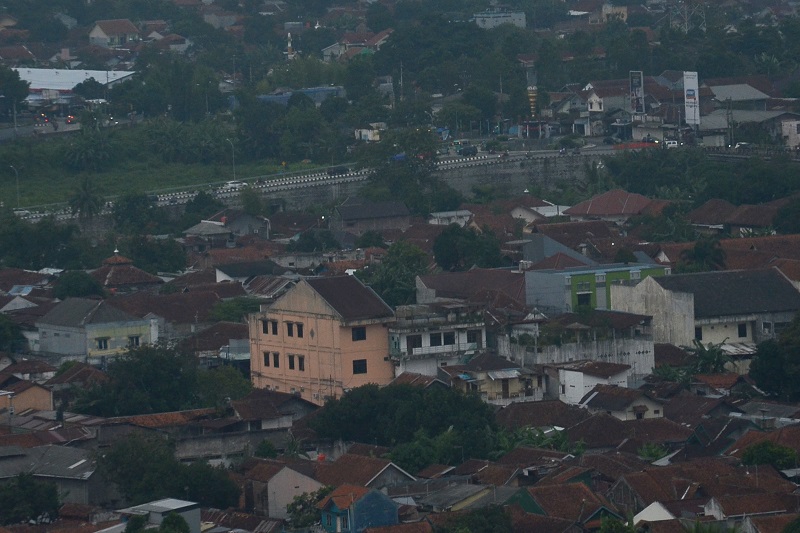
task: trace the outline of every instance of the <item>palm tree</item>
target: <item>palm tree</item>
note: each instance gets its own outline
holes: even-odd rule
[[[100,213],[105,203],[89,177],[86,177],[74,191],[69,200],[70,209],[72,214],[77,215],[80,220],[90,220]]]
[[[709,373],[722,373],[726,372],[725,365],[731,362],[731,358],[726,355],[722,349],[724,342],[716,344],[712,343],[706,345],[695,339],[692,347],[685,347],[686,351],[695,356],[695,361],[693,365],[693,371],[698,374]]]

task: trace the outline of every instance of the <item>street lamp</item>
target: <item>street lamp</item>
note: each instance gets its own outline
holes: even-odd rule
[[[16,179],[16,190],[17,208],[21,207],[20,206],[20,197],[19,182],[19,178],[18,171],[13,165],[9,165],[10,168],[14,171]]]
[[[234,181],[236,180],[236,176],[235,155],[235,148],[233,142],[228,138],[226,138],[226,141],[230,143],[232,150],[232,159],[233,177]]]

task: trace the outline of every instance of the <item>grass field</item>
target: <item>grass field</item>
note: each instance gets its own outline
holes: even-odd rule
[[[179,190],[198,189],[214,186],[233,179],[233,167],[231,163],[195,164],[165,163],[161,158],[135,146],[129,146],[115,154],[106,162],[104,170],[76,172],[67,166],[64,154],[71,140],[69,136],[42,139],[30,137],[0,145],[0,161],[9,162],[0,168],[0,200],[6,206],[17,207],[17,177],[13,168],[17,170],[19,182],[19,205],[23,208],[33,208],[66,202],[85,177],[90,177],[100,195],[112,197],[130,193],[162,193]],[[236,179],[248,181],[258,176],[278,175],[282,172],[293,172],[312,169],[314,165],[290,164],[284,167],[274,162],[240,162],[237,156],[236,167]],[[121,134],[114,143],[136,141],[136,136]]]

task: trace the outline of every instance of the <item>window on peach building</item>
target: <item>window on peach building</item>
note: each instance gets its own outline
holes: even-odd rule
[[[352,341],[361,341],[366,340],[366,328],[362,326],[363,327],[352,327]]]
[[[353,360],[353,374],[367,374],[367,359],[361,359],[359,360]]]

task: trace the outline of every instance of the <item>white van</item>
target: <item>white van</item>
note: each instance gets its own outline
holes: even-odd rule
[[[674,140],[665,140],[664,143],[665,148],[671,149],[672,148],[678,148],[680,145],[678,141]]]

